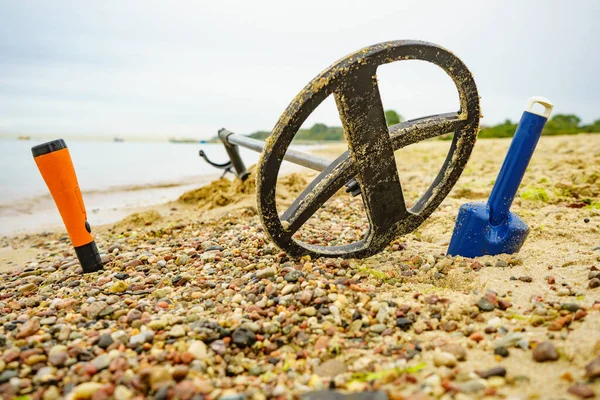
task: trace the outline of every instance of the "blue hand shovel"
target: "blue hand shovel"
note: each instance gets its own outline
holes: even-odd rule
[[[467,203],[460,208],[453,234],[448,250],[449,255],[459,255],[465,257],[474,257],[486,255],[511,254],[519,251],[526,239],[529,229],[525,222],[517,215],[510,212],[510,208],[541,134],[543,128],[553,108],[553,104],[548,100],[542,97],[533,97],[528,100],[526,108],[523,113],[503,164],[487,203]],[[545,107],[542,112],[533,111],[532,106],[537,103]]]

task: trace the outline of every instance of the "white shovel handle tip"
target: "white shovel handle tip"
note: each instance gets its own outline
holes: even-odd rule
[[[541,116],[547,119],[550,115],[554,106],[552,102],[546,98],[541,96],[534,96],[528,99],[527,104],[525,108],[525,111]],[[533,105],[537,103],[541,105],[545,108],[542,112],[533,110]]]

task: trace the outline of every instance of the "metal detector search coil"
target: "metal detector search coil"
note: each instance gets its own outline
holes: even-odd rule
[[[460,59],[447,50],[434,44],[420,41],[391,41],[364,48],[339,60],[316,77],[298,94],[281,116],[267,141],[263,142],[232,133],[222,128],[219,134],[231,161],[224,164],[209,163],[227,171],[234,169],[239,179],[246,179],[248,175],[239,153],[239,145],[262,153],[257,169],[257,206],[262,223],[273,241],[282,249],[292,256],[306,255],[331,257],[364,258],[380,252],[396,237],[413,231],[434,211],[448,194],[462,173],[474,146],[479,127],[480,109],[477,88],[470,72]],[[458,111],[416,119],[387,127],[377,81],[377,66],[402,60],[421,60],[435,64],[449,75],[458,92],[461,107]],[[347,192],[362,196],[370,227],[362,240],[342,246],[318,246],[299,241],[292,236],[319,208],[345,184]],[[450,150],[437,176],[422,197],[410,209],[406,206],[393,152],[414,143],[454,132]],[[329,95],[334,95],[349,150],[332,162],[289,149],[292,140],[306,119]],[[321,172],[280,217],[276,206],[275,189],[278,175],[283,159]],[[202,151],[201,156],[208,160]]]

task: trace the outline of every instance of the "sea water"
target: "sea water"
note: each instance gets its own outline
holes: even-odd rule
[[[156,142],[106,142],[68,140],[67,145],[71,155],[88,214],[88,219],[92,225],[116,221],[135,209],[175,200],[184,192],[201,186],[220,176],[223,172],[207,164],[197,153],[202,149],[213,162],[223,163],[229,160],[222,144],[207,144]],[[31,154],[31,147],[44,141],[30,141],[0,139],[1,154],[0,159],[0,234],[11,234],[61,226],[62,222]],[[241,148],[241,153],[247,168],[257,162],[260,154]],[[306,150],[311,146],[294,146],[298,150]]]

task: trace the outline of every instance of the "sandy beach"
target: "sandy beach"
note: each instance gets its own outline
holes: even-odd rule
[[[291,258],[269,241],[257,214],[253,181],[221,179],[183,194],[178,201],[142,209],[114,224],[92,227],[105,264],[104,271],[83,276],[68,237],[62,229],[0,238],[0,398],[134,399],[143,397],[193,399],[325,398],[328,387],[344,393],[370,391],[371,399],[575,399],[600,397],[600,135],[542,137],[511,210],[521,216],[530,227],[529,237],[518,254],[472,259],[445,256],[459,207],[466,202],[486,201],[510,142],[504,139],[479,140],[464,173],[444,202],[416,231],[395,240],[381,254],[362,260]],[[297,233],[299,239],[316,244],[338,244],[359,240],[367,225],[361,200],[340,191]],[[426,190],[442,164],[451,142],[430,140],[397,152],[399,177],[409,206]],[[277,192],[281,212],[310,181],[313,172],[299,171],[280,177]],[[318,153],[332,159],[344,150],[341,145],[318,149]]]

